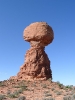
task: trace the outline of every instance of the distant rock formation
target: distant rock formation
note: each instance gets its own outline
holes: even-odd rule
[[[49,78],[53,79],[52,78],[52,72],[50,66],[50,61],[47,55],[44,50],[46,48],[44,47],[51,43],[54,38],[54,34],[52,28],[45,22],[36,22],[31,24],[27,27],[26,27],[23,34],[24,40],[30,42],[31,47],[27,52],[25,56],[25,61],[23,65],[21,66],[20,70],[17,75],[16,77],[15,75],[15,80],[17,77],[17,79],[26,80],[45,80]],[[10,77],[13,78],[14,78],[14,77]]]

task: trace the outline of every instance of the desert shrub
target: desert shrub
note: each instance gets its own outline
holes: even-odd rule
[[[25,85],[25,81],[22,81],[17,84],[20,86]]]
[[[64,88],[64,85],[63,84],[59,84],[59,88],[62,89]]]
[[[65,87],[65,88],[69,88],[69,85],[68,85],[66,86]]]
[[[13,79],[8,80],[11,82],[12,82],[15,80]]]
[[[16,92],[20,93],[23,93],[23,89],[20,89]]]
[[[20,86],[20,87],[23,91],[26,90],[27,90],[27,86],[23,85]]]
[[[50,82],[52,82],[52,79],[50,78],[47,80]]]
[[[58,91],[56,93],[57,95],[61,95],[63,93]]]
[[[37,86],[35,82],[30,86],[35,87]]]
[[[44,88],[47,88],[47,85],[46,84],[42,84],[43,89]]]
[[[8,95],[8,97],[13,98],[17,98],[19,95],[20,94],[16,91]]]
[[[73,95],[75,92],[74,90],[70,91],[72,92]]]
[[[34,99],[37,100],[41,100],[38,98]]]
[[[54,91],[57,95],[61,95],[63,92],[64,91],[60,91],[56,90]]]
[[[75,92],[75,87],[73,89]]]
[[[8,96],[11,92],[9,89],[7,92],[7,94]]]
[[[57,84],[61,84],[58,80],[57,83]]]
[[[49,97],[47,96],[52,96],[52,94],[48,93],[51,91],[44,91],[44,96]]]
[[[45,97],[52,96],[52,94],[48,93],[44,95],[47,96]]]
[[[69,90],[67,89],[64,91],[69,92]]]
[[[17,99],[18,100],[26,100],[26,97],[24,96],[22,96]]]
[[[52,88],[50,89],[53,91],[56,89]]]
[[[4,82],[0,81],[0,87],[6,86]]]
[[[41,100],[56,100],[53,98],[44,98]]]
[[[12,93],[13,94],[9,94],[8,97],[11,98],[17,98],[17,96],[16,95]]]
[[[71,93],[70,91],[69,95],[73,95],[72,91]]]
[[[63,97],[63,100],[72,100],[72,97],[70,96],[67,96]]]
[[[29,83],[31,81],[29,80],[26,82]]]
[[[73,86],[72,85],[68,85],[63,88],[67,91],[70,90],[72,91],[73,90]]]
[[[27,90],[27,86],[25,85],[24,81],[21,82],[17,84],[19,85],[14,87],[18,88],[22,88],[23,90]]]
[[[20,82],[22,83],[18,83],[20,84],[13,87],[16,88],[22,88],[18,91],[22,91],[27,90],[27,87],[24,83]]]
[[[64,87],[63,83],[62,85],[58,80],[57,83],[60,89],[63,89]]]
[[[49,91],[44,91],[44,94],[51,92]]]
[[[75,100],[75,94],[74,95],[73,93],[72,98]]]
[[[14,86],[14,88],[21,88],[19,87],[21,86],[18,85]]]
[[[2,100],[6,98],[5,95],[1,95],[0,93],[0,100]]]

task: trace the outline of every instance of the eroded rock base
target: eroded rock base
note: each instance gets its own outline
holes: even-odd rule
[[[17,75],[18,80],[19,79],[26,80],[34,80],[32,79],[37,80],[45,80],[49,78],[53,79],[52,78],[52,72],[50,68],[50,62],[47,55],[44,50],[46,48],[44,47],[31,47],[27,52],[25,56],[25,61],[23,65],[21,66],[20,71]]]

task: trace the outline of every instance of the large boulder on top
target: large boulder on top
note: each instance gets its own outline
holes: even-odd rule
[[[34,41],[36,41],[44,44],[44,46],[45,46],[51,43],[54,37],[54,34],[52,28],[45,22],[37,22],[33,23],[26,27],[23,33],[24,40],[29,42]]]

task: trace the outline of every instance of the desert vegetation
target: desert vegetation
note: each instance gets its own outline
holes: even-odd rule
[[[16,81],[11,79],[12,80],[8,80],[0,81],[0,100],[75,100],[75,86],[71,85],[68,85],[66,86],[57,81],[58,82],[52,82],[50,79],[45,81],[27,81],[23,80],[19,81],[20,80]]]

